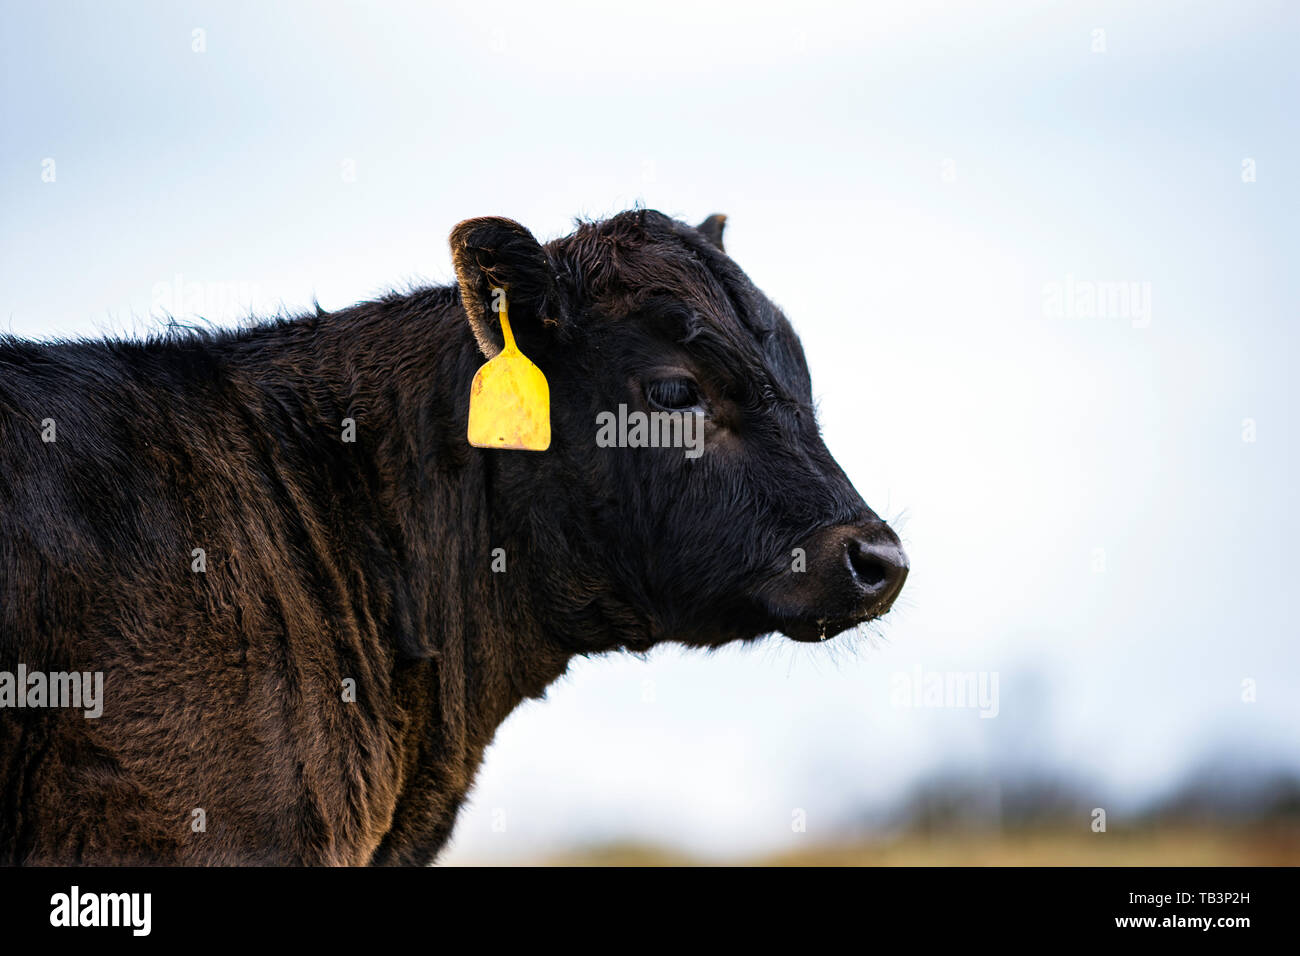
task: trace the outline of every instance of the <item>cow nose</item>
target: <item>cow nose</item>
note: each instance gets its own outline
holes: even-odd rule
[[[888,611],[901,591],[909,570],[908,560],[901,546],[895,541],[870,540],[856,535],[847,541],[846,558],[850,573],[862,594],[863,604],[869,604],[873,616],[881,615]]]

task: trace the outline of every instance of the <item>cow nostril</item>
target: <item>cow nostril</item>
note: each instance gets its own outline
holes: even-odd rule
[[[855,541],[849,545],[849,561],[854,574],[861,584],[869,590],[874,590],[884,583],[889,575],[889,567],[876,555],[866,549],[861,542]]]
[[[870,542],[854,537],[848,543],[848,563],[854,578],[864,597],[874,602],[879,614],[887,610],[900,591],[908,571],[908,561],[900,547],[888,542]]]

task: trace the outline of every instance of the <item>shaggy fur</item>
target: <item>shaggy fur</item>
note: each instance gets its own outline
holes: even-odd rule
[[[573,656],[675,641],[708,646],[774,631],[840,630],[882,611],[843,594],[842,548],[823,533],[850,525],[897,542],[856,494],[818,438],[803,352],[787,321],[721,250],[721,216],[695,229],[651,211],[630,211],[543,246],[509,220],[469,220],[451,235],[458,283],[232,332],[42,345],[0,338],[0,670],[103,671],[105,703],[99,720],[70,709],[0,709],[0,863],[426,864],[445,842],[495,728],[523,699],[540,696]],[[550,379],[554,444],[545,454],[478,450],[464,440],[470,379],[501,341],[487,305],[492,285],[507,285],[519,345]],[[643,384],[665,367],[688,370],[700,383],[707,418],[705,456],[691,462],[676,449],[597,449],[594,416],[621,403],[646,408]],[[791,548],[809,544],[809,575],[790,575]],[[504,548],[506,572],[492,571],[493,549]],[[355,420],[355,442],[343,441],[345,419]],[[356,702],[343,700],[346,680],[356,681]],[[41,440],[50,418],[58,439]],[[207,571],[192,570],[201,547]]]

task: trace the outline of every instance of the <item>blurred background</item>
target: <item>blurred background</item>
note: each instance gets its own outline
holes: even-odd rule
[[[251,316],[340,307],[411,283],[452,281],[446,234],[463,217],[506,214],[546,240],[570,231],[575,216],[602,217],[640,203],[691,221],[726,212],[728,252],[790,316],[807,349],[827,443],[870,504],[900,528],[914,567],[899,607],[869,632],[812,647],[771,639],[754,647],[577,661],[544,701],[526,704],[501,729],[443,862],[1300,863],[1300,653],[1296,653],[1297,302],[1300,9],[1286,2],[1013,3],[780,3],[665,0],[651,5],[472,3],[58,2],[7,6],[0,40],[0,330],[30,338],[149,333],[169,320],[235,325]]]

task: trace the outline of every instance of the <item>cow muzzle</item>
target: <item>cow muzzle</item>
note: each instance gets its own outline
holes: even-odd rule
[[[878,618],[890,610],[903,587],[909,568],[908,559],[895,532],[879,520],[861,524],[829,526],[813,534],[801,547],[805,560],[801,563],[798,548],[790,571],[782,574],[764,589],[763,601],[777,622],[777,629],[797,640],[810,641],[824,640],[861,623]]]

